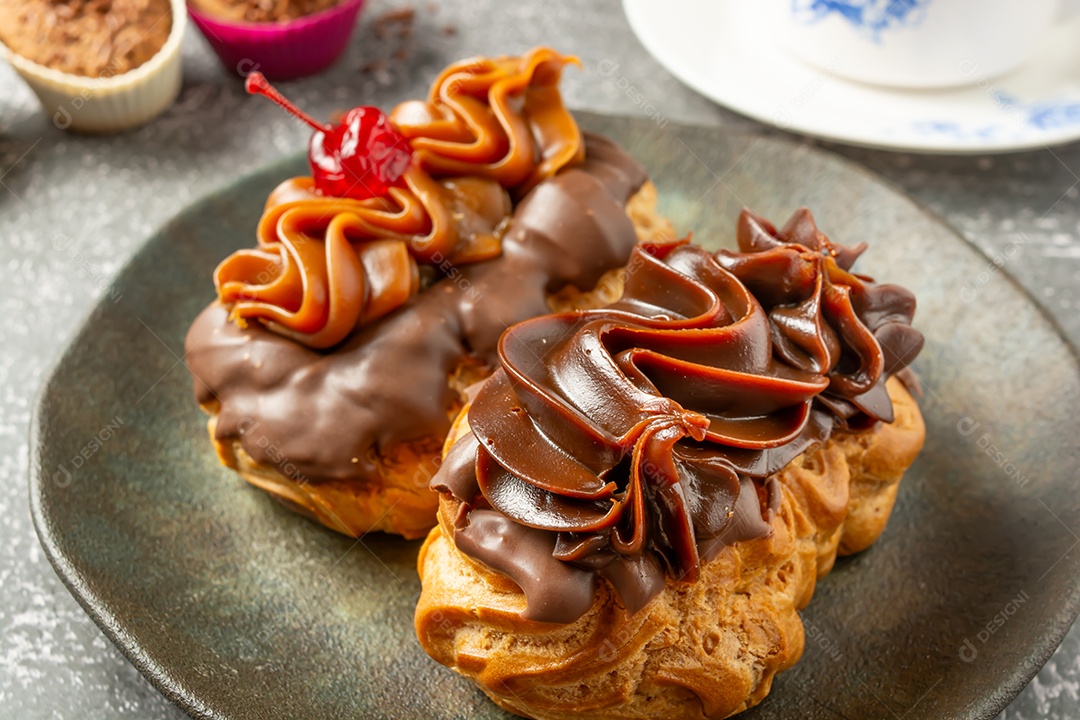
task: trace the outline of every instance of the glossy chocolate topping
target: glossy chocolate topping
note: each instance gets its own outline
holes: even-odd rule
[[[372,147],[355,148],[359,135],[328,127],[317,132],[312,152],[326,154],[325,143],[335,145],[333,187],[363,189],[360,200],[327,192],[319,177],[288,180],[271,195],[257,230],[257,248],[239,250],[220,264],[214,275],[219,297],[239,324],[253,322],[315,349],[325,349],[340,343],[357,327],[368,324],[408,301],[420,289],[417,264],[436,265],[448,260],[457,266],[498,257],[512,203],[569,164],[582,161],[586,149],[576,122],[564,106],[557,86],[564,66],[577,60],[540,47],[519,57],[477,58],[449,66],[432,85],[429,100],[402,103],[390,115],[391,128],[363,137],[376,138]],[[373,173],[356,171],[357,182],[339,176],[341,163],[366,161],[401,151],[391,144],[410,145],[392,182],[379,183]],[[256,88],[290,107],[272,88]],[[313,171],[323,164],[313,154]]]
[[[498,343],[501,367],[479,391],[468,412],[472,434],[457,442],[431,485],[462,501],[454,538],[460,550],[513,579],[526,593],[528,619],[565,623],[577,619],[594,600],[593,575],[605,577],[633,613],[664,587],[666,573],[678,581],[695,581],[703,564],[727,544],[769,534],[768,508],[779,500],[772,476],[814,443],[822,442],[836,429],[860,431],[893,417],[884,383],[887,375],[903,368],[920,350],[923,336],[910,326],[916,303],[909,291],[848,272],[865,245],[850,249],[829,242],[804,208],[780,230],[745,210],[738,222],[739,252],[710,253],[690,244],[638,246],[628,265],[624,297],[610,308],[538,317],[509,328]]]
[[[635,229],[625,211],[625,202],[646,180],[645,170],[621,148],[604,138],[586,137],[586,159],[541,182],[518,204],[503,237],[503,254],[491,261],[458,267],[443,257],[432,267],[439,277],[400,308],[354,331],[331,352],[320,352],[254,323],[244,328],[229,320],[229,309],[215,301],[195,320],[184,344],[200,404],[220,403],[216,434],[222,440],[240,439],[244,449],[256,460],[298,480],[348,479],[360,483],[378,475],[373,452],[415,438],[443,438],[449,429],[448,410],[459,401],[447,384],[448,375],[467,357],[494,366],[498,339],[508,325],[548,312],[545,295],[569,285],[591,289],[605,271],[624,265],[636,241]]]

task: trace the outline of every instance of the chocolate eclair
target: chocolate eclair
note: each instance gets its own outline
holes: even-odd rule
[[[199,405],[208,412],[211,438],[223,463],[287,504],[340,532],[358,536],[375,529],[420,538],[435,524],[437,498],[428,488],[445,437],[464,400],[464,388],[489,374],[496,363],[496,341],[507,326],[558,308],[598,306],[618,297],[609,290],[637,242],[671,235],[670,227],[655,211],[656,195],[643,167],[613,141],[581,132],[557,91],[561,71],[576,60],[541,47],[520,57],[467,59],[444,70],[426,100],[405,102],[386,116],[376,108],[353,108],[338,125],[321,125],[290,105],[256,74],[247,80],[250,91],[268,95],[315,128],[310,150],[312,176],[287,180],[271,194],[256,232],[257,246],[235,252],[219,265],[213,278],[219,295],[189,328],[185,347]]]
[[[903,380],[924,339],[912,326],[915,297],[903,287],[879,284],[850,270],[866,245],[850,248],[829,241],[804,208],[780,229],[745,210],[737,223],[738,251],[708,252],[684,241],[637,246],[627,267],[622,298],[607,308],[553,314],[515,324],[499,339],[499,369],[473,392],[445,446],[445,461],[431,483],[440,494],[439,524],[426,539],[417,564],[423,587],[414,619],[420,643],[434,659],[475,681],[497,704],[513,712],[536,718],[726,718],[763,700],[776,673],[795,664],[803,650],[803,630],[798,614],[837,556],[866,549],[884,530],[901,478],[921,448],[925,433],[920,411]]]

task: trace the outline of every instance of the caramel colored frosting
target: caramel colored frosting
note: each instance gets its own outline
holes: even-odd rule
[[[415,166],[406,173],[407,189],[390,188],[391,198],[362,201],[318,195],[309,178],[295,178],[282,184],[271,195],[257,229],[258,248],[237,251],[218,266],[214,277],[221,302],[229,304],[234,319],[258,319],[271,330],[315,349],[335,346],[361,325],[366,325],[407,302],[420,288],[418,260],[458,263],[464,252],[455,253],[444,240],[466,233],[467,241],[457,249],[469,249],[469,262],[497,255],[503,226],[512,207],[506,192],[496,182],[473,176],[436,181]],[[421,233],[426,244],[422,253],[417,250]]]
[[[421,289],[419,265],[464,265],[498,257],[513,202],[561,169],[584,158],[585,145],[575,121],[563,105],[557,86],[564,65],[577,61],[542,47],[519,57],[468,60],[449,67],[435,82],[427,101],[404,102],[390,114],[391,123],[409,140],[414,157],[399,186],[389,187],[386,196],[360,200],[322,196],[307,177],[289,180],[272,194],[258,228],[258,248],[239,251],[221,263],[214,275],[219,297],[240,324],[255,320],[281,335],[319,350],[337,345],[354,331],[404,304]]]
[[[569,63],[579,64],[579,60],[539,47],[521,57],[479,58],[464,60],[445,69],[433,85],[427,101],[408,101],[396,107],[390,116],[391,122],[409,139],[421,167],[436,176],[479,175],[492,178],[521,197],[536,184],[568,164],[583,159],[584,147],[576,122],[564,106],[558,86],[563,68]]]
[[[768,506],[777,496],[768,479],[813,444],[822,442],[837,430],[857,432],[894,419],[885,379],[904,368],[922,347],[922,335],[910,326],[916,303],[910,291],[849,272],[865,245],[850,249],[828,241],[803,208],[780,230],[745,210],[738,220],[738,251],[712,254],[690,244],[642,246],[630,257],[623,299],[606,309],[551,315],[525,321],[505,331],[499,343],[500,370],[480,389],[468,412],[472,432],[453,446],[432,485],[462,501],[454,538],[458,549],[516,581],[527,596],[527,619],[571,623],[592,604],[597,576],[609,580],[631,613],[642,607],[665,586],[665,575],[686,583],[697,579],[702,565],[727,544],[769,534]]]
[[[59,71],[92,78],[116,76],[137,68],[152,58],[164,45],[172,29],[172,12],[169,0],[0,0],[0,38],[13,52],[39,64]]]
[[[548,312],[546,296],[567,287],[593,288],[604,273],[625,264],[638,238],[624,204],[646,181],[645,169],[621,148],[603,137],[586,136],[586,160],[566,167],[541,182],[513,208],[499,258],[459,267],[444,262],[426,269],[429,285],[400,308],[362,326],[329,352],[322,352],[269,329],[261,322],[242,327],[229,319],[229,307],[214,301],[194,322],[185,340],[185,358],[194,378],[199,403],[217,407],[216,439],[239,444],[254,460],[299,481],[348,480],[362,487],[367,480],[380,477],[376,455],[418,438],[444,439],[451,425],[447,410],[459,402],[447,379],[466,360],[490,367],[495,364],[497,339],[508,325]],[[272,197],[285,203],[294,187]]]

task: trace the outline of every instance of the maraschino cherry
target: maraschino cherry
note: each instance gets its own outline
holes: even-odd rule
[[[324,195],[362,200],[386,195],[390,187],[402,184],[401,179],[411,163],[412,150],[406,138],[392,126],[383,112],[377,108],[366,106],[355,107],[348,111],[337,125],[321,124],[299,109],[272,87],[261,73],[254,72],[247,76],[245,87],[249,93],[264,95],[315,130],[309,145],[309,158],[316,187]]]

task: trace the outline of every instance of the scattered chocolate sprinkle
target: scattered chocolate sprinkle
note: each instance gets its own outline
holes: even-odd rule
[[[384,39],[390,36],[394,26],[403,26],[407,27],[411,25],[415,18],[415,10],[410,7],[406,7],[387,11],[376,17],[372,24],[373,31],[378,39]],[[399,29],[398,33],[400,37],[403,30]]]
[[[383,59],[376,60],[367,62],[360,66],[360,72],[366,74],[374,74],[384,70],[387,68],[387,60]]]

